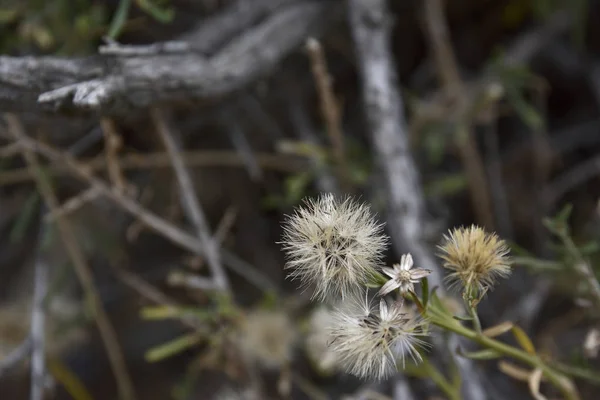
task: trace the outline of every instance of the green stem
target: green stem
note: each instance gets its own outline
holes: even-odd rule
[[[449,331],[453,332],[469,339],[487,348],[493,349],[504,355],[523,362],[535,368],[539,368],[555,387],[560,388],[567,400],[578,400],[577,394],[565,387],[561,374],[547,365],[537,356],[529,354],[523,351],[483,335],[473,330],[467,328],[453,320],[437,316],[431,316],[430,321],[434,324]]]
[[[469,314],[472,319],[473,325],[475,330],[478,334],[482,334],[482,328],[481,323],[476,310],[468,301],[467,307]]]
[[[107,36],[112,39],[116,39],[120,34],[127,20],[131,4],[131,0],[120,0],[118,7],[112,20],[110,26]]]
[[[450,400],[461,400],[461,396],[458,390],[456,390],[440,371],[425,358],[423,361],[422,365],[428,376],[439,388],[448,398]]]
[[[552,367],[556,370],[564,374],[592,382],[596,384],[600,384],[600,374],[595,373],[592,371],[587,369],[555,362],[551,362]]]

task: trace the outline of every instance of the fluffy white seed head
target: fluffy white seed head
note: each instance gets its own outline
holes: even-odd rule
[[[388,243],[388,238],[383,232],[383,225],[376,221],[367,205],[358,203],[349,198],[338,200],[331,194],[325,194],[314,200],[309,200],[292,215],[288,217],[284,225],[283,247],[287,256],[286,268],[290,271],[289,276],[293,279],[298,279],[304,287],[315,285],[314,297],[319,299],[340,295],[342,298],[356,289],[363,287],[375,270]]]
[[[333,315],[333,310],[324,306],[320,306],[314,310],[311,314],[309,322],[308,331],[305,340],[305,346],[306,354],[311,363],[316,370],[323,375],[329,375],[337,371],[339,366],[336,354],[329,346],[330,341],[329,328]]]
[[[247,314],[241,325],[237,338],[240,350],[249,358],[266,368],[278,368],[292,361],[294,347],[297,339],[296,328],[288,315],[283,310],[269,310],[257,309]]]
[[[330,346],[336,355],[340,363],[347,372],[360,378],[381,380],[396,372],[399,361],[404,366],[407,353],[416,363],[422,359],[416,347],[427,345],[424,341],[418,338],[423,334],[422,328],[423,322],[403,308],[401,304],[395,303],[389,305],[382,298],[377,309],[366,299],[352,298],[344,309],[339,309],[335,312],[330,330],[331,339]]]

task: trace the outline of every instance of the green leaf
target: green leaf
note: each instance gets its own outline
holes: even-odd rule
[[[470,316],[463,316],[455,315],[452,317],[456,320],[467,322],[471,321],[474,319]]]
[[[589,256],[594,254],[600,251],[600,243],[594,240],[592,240],[579,246],[578,246],[580,253],[581,251],[582,256]]]
[[[93,400],[93,397],[79,377],[65,364],[57,358],[49,357],[47,360],[47,365],[50,372],[54,378],[74,400]]]
[[[180,307],[164,306],[160,306],[153,306],[143,307],[140,311],[140,318],[147,320],[152,320],[175,319],[188,317],[192,317],[201,320],[210,320],[215,318],[215,311],[210,311],[200,310],[196,308],[188,307]]]
[[[172,21],[174,16],[174,9],[170,7],[164,8],[157,5],[151,0],[136,0],[137,5],[143,10],[152,16],[156,20],[162,23],[168,23]]]
[[[468,358],[474,360],[491,360],[496,359],[502,357],[502,354],[497,351],[493,349],[486,349],[478,351],[472,352],[465,352],[460,349],[457,349],[457,354],[465,358]]]
[[[429,289],[428,278],[426,277],[421,279],[421,283],[422,295],[423,306],[424,306],[426,310],[428,305],[429,299]]]
[[[441,314],[447,317],[451,317],[451,313],[449,311],[443,304],[441,300],[437,294],[438,287],[434,287],[429,297],[429,303],[430,305],[429,309],[436,312]]]
[[[528,353],[533,355],[537,354],[535,348],[531,340],[525,332],[521,328],[517,326],[513,326],[512,331],[515,338],[521,347]]]
[[[19,10],[19,8],[15,6],[14,8],[6,9],[0,9],[0,24],[9,24],[16,20],[17,18],[20,14],[21,10]]]
[[[466,188],[468,184],[467,179],[464,173],[459,172],[452,174],[448,174],[444,176],[427,183],[424,190],[427,197],[440,197],[457,194]]]
[[[149,362],[156,362],[171,357],[188,349],[196,345],[202,341],[202,337],[196,333],[192,333],[177,338],[171,341],[155,347],[146,352],[145,359]]]
[[[516,265],[523,266],[538,271],[559,271],[565,268],[562,263],[554,261],[539,259],[532,257],[513,257],[513,263]]]
[[[118,7],[112,20],[109,29],[107,36],[111,39],[116,40],[119,35],[120,35],[127,20],[131,5],[131,0],[120,0]]]

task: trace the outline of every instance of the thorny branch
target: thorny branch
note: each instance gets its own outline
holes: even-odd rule
[[[122,55],[119,51],[103,49],[104,54],[85,58],[71,59],[56,57],[0,57],[0,109],[14,111],[39,111],[72,112],[92,111],[104,114],[127,114],[132,110],[167,102],[191,102],[217,98],[228,94],[269,73],[283,57],[301,45],[308,36],[318,36],[331,22],[341,3],[337,1],[280,1],[271,2],[260,1],[243,21],[252,26],[261,16],[268,15],[259,23],[242,32],[234,25],[230,14],[241,15],[239,7],[227,10],[228,14],[217,16],[212,24],[206,22],[198,30],[182,37],[193,50],[186,53],[170,52]],[[217,35],[240,34],[234,37]],[[221,31],[216,23],[224,24]]]

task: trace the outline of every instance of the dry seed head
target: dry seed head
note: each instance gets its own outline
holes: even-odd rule
[[[257,309],[248,313],[242,322],[241,327],[238,333],[238,341],[240,349],[248,358],[254,360],[264,367],[269,368],[278,368],[290,362],[292,359],[294,347],[296,340],[296,329],[288,315],[281,310],[267,310]]]
[[[473,225],[467,228],[462,227],[451,230],[448,235],[444,235],[443,243],[437,247],[441,250],[440,256],[444,261],[443,267],[451,271],[446,279],[453,283],[450,285],[462,284],[466,289],[475,288],[482,292],[492,287],[498,277],[507,277],[511,271],[511,261],[508,255],[509,249],[505,242],[493,233],[487,233],[480,227]]]
[[[315,285],[313,297],[323,299],[329,296],[340,295],[342,298],[356,289],[364,287],[373,272],[388,244],[387,236],[383,232],[383,226],[376,221],[367,205],[358,203],[349,198],[339,201],[331,194],[325,194],[314,200],[309,200],[285,221],[282,245],[287,257],[286,269],[290,270],[289,277],[299,280],[304,287]]]
[[[416,362],[422,359],[416,347],[423,347],[427,344],[418,337],[423,335],[422,326],[424,322],[403,309],[399,303],[393,303],[390,307],[383,298],[380,301],[378,309],[374,308],[367,299],[352,298],[346,308],[336,310],[330,329],[331,340],[330,347],[336,354],[340,364],[347,372],[360,378],[380,380],[385,378],[397,371],[398,359],[404,365],[407,353]]]
[[[332,310],[324,306],[320,306],[311,313],[309,322],[308,333],[305,339],[305,345],[306,355],[318,372],[327,375],[334,373],[338,370],[338,362],[336,354],[329,346],[330,339],[329,330],[329,325],[334,315]]]

